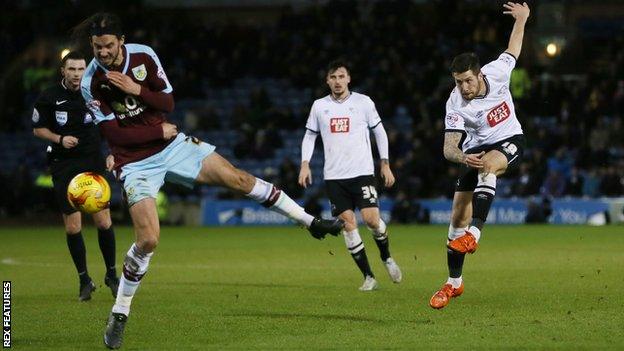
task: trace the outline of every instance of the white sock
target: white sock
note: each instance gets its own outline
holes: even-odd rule
[[[457,278],[453,278],[449,277],[447,280],[447,284],[451,284],[453,288],[459,288],[462,282],[462,276],[461,276]]]
[[[257,201],[258,202],[262,203],[268,200],[271,194],[273,188],[272,184],[263,180],[259,178],[256,178],[256,181],[250,193],[245,195]]]
[[[364,245],[357,228],[351,231],[343,231],[345,242],[348,250],[352,255],[364,249]]]
[[[378,228],[376,229],[369,228],[373,233],[374,236],[376,240],[384,240],[387,236],[387,226],[385,222],[380,218],[379,221]]]
[[[129,263],[124,262],[124,271],[120,279],[120,284],[118,289],[116,301],[112,309],[112,313],[122,313],[129,316],[130,307],[132,299],[136,292],[140,284],[140,280],[147,271],[151,257],[154,253],[143,253],[134,243],[127,253],[126,259]]]
[[[311,225],[314,218],[313,216],[305,212],[304,208],[300,206],[285,193],[281,192],[280,196],[274,205],[269,208],[275,211],[288,217],[307,227]]]
[[[129,315],[130,307],[132,299],[137,290],[139,286],[140,282],[135,282],[128,280],[122,275],[120,279],[120,284],[118,289],[117,296],[115,303],[112,309],[112,313],[121,313],[127,316]]]
[[[470,226],[470,227],[468,230],[475,238],[478,243],[481,235],[481,231],[478,228],[474,226]]]
[[[465,234],[465,232],[468,228],[469,227],[460,228],[456,228],[451,225],[449,225],[448,236],[448,240],[450,241],[455,239]]]
[[[277,199],[271,199],[275,202],[268,208],[300,223],[306,227],[309,227],[314,219],[314,217],[308,213],[284,192],[280,190]],[[267,182],[259,178],[256,178],[256,182],[251,192],[247,196],[261,203],[261,204],[269,201],[272,195],[275,195],[276,189],[273,184]]]

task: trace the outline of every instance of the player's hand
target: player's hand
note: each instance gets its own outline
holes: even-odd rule
[[[298,184],[304,188],[307,188],[307,186],[312,184],[312,177],[310,168],[308,163],[304,162],[301,166],[298,180]]]
[[[62,137],[62,146],[67,149],[70,149],[76,146],[79,142],[77,138],[73,136],[67,135]]]
[[[177,126],[173,124],[166,122],[165,121],[162,125],[163,131],[163,137],[165,140],[169,140],[175,137],[178,133]]]
[[[478,154],[466,154],[465,160],[465,164],[469,166],[470,167],[480,169],[484,167],[484,163],[482,159],[480,158],[486,153],[483,151]]]
[[[392,187],[395,182],[395,178],[390,168],[389,164],[382,164],[380,170],[381,172],[381,176],[384,181],[384,185],[387,189],[388,188]]]
[[[106,157],[106,170],[110,172],[113,170],[115,162],[114,161],[114,156],[111,154]]]
[[[525,1],[521,4],[512,2],[508,2],[502,6],[508,11],[504,11],[503,14],[508,14],[512,16],[516,20],[527,20],[530,14],[530,10],[528,5]]]
[[[134,95],[136,96],[140,95],[141,87],[140,85],[136,83],[128,76],[119,72],[113,71],[109,71],[106,75],[110,82],[124,92],[128,94]]]

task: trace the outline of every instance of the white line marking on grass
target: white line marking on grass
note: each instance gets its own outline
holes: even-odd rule
[[[0,262],[1,263],[6,265],[19,266],[23,266],[44,267],[64,267],[68,265],[64,264],[53,263],[31,262],[21,262],[16,260],[12,258],[3,258]]]

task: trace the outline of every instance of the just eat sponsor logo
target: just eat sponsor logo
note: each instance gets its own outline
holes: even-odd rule
[[[336,117],[330,119],[330,125],[331,133],[348,133],[349,131],[350,125],[350,121],[349,117]]]

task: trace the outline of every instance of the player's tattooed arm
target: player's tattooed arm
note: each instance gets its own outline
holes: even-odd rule
[[[444,148],[443,152],[446,159],[452,162],[463,164],[465,164],[470,167],[479,169],[484,167],[484,162],[480,159],[485,153],[483,151],[477,154],[467,154],[463,153],[459,146],[462,137],[462,133],[458,132],[446,132],[444,142]]]
[[[445,135],[443,152],[446,159],[452,162],[465,164],[466,156],[459,147],[460,142],[462,137],[462,133],[458,132],[446,132]]]

